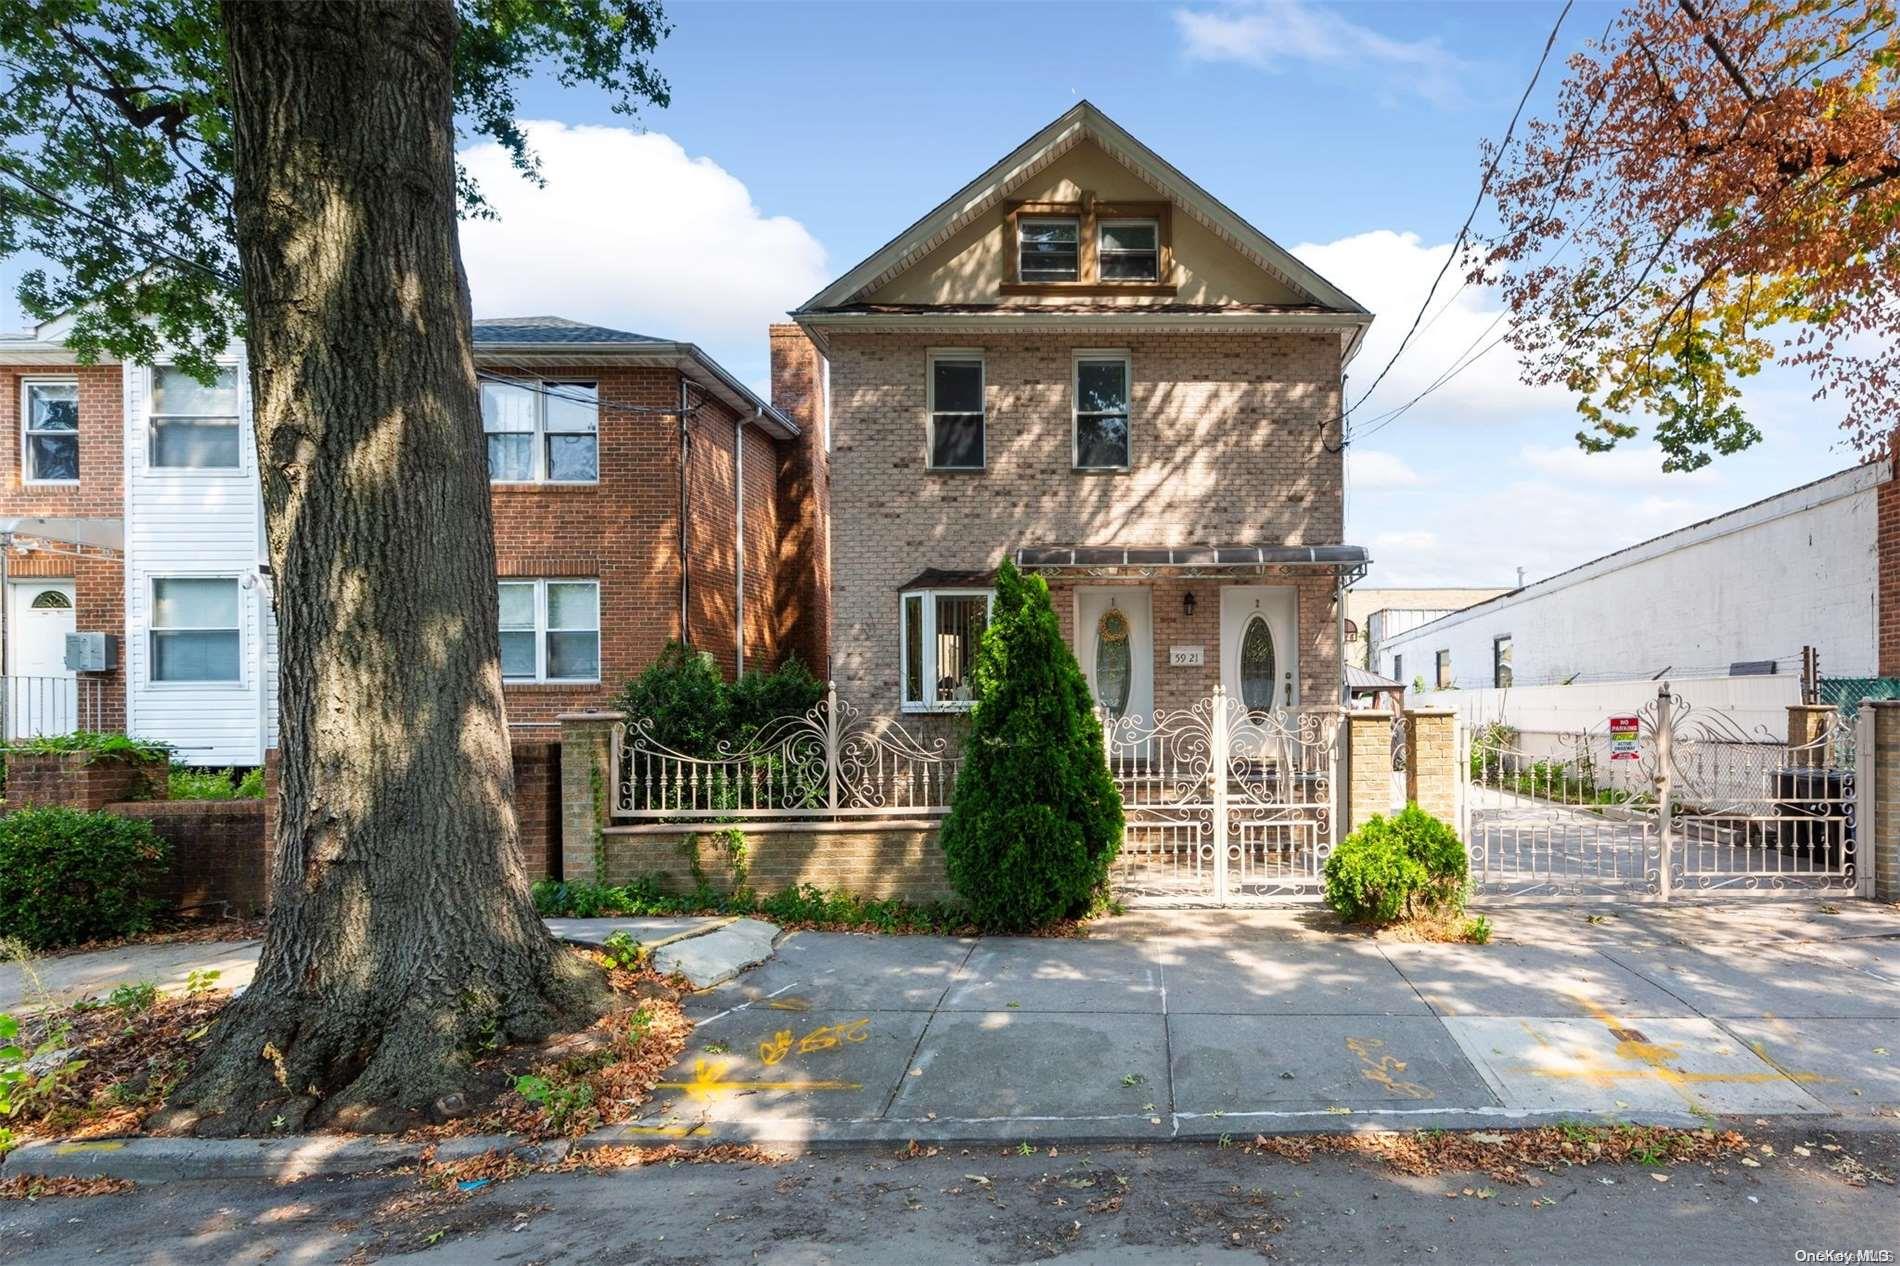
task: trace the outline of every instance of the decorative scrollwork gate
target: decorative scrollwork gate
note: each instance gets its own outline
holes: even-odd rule
[[[1334,842],[1337,718],[1330,715],[1251,712],[1219,687],[1186,709],[1157,710],[1152,717],[1130,715],[1104,720],[1109,766],[1123,797],[1126,829],[1114,876],[1117,892],[1143,904],[1227,904],[1318,895],[1323,864]]]

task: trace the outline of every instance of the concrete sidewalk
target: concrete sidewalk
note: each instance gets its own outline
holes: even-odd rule
[[[1411,944],[1336,933],[1322,911],[1168,912],[1107,921],[1088,940],[911,938],[793,933],[768,964],[690,1001],[699,1029],[646,1117],[625,1134],[791,1143],[884,1140],[1136,1140],[1352,1127],[1478,1127],[1582,1117],[1691,1125],[1715,1116],[1846,1117],[1857,1129],[1900,1127],[1900,910],[1844,901],[1832,916],[1818,903],[1649,909],[1534,906],[1493,912],[1503,935],[1490,946]]]

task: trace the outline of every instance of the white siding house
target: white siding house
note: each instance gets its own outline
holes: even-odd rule
[[[131,734],[174,744],[179,763],[198,765],[259,765],[276,734],[275,632],[263,546],[262,512],[246,375],[241,359],[231,360],[227,382],[207,389],[166,370],[127,366],[124,375],[125,440],[124,455],[126,729]]]
[[[1718,707],[1717,692],[1731,690],[1773,713],[1756,673],[1779,679],[1769,691],[1794,703],[1802,647],[1817,647],[1824,676],[1872,676],[1877,668],[1877,489],[1891,474],[1884,461],[1856,467],[1606,556],[1517,590],[1389,636],[1379,643],[1377,671],[1410,683],[1422,677],[1428,705],[1452,705],[1539,729],[1544,723],[1512,714],[1557,687],[1659,679],[1702,683],[1683,690]],[[1488,697],[1508,684],[1511,698]]]

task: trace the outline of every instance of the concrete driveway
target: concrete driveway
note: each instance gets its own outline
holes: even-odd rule
[[[1495,912],[1506,937],[1487,946],[1398,943],[1329,931],[1322,912],[1171,912],[1110,921],[1088,940],[903,938],[796,932],[765,965],[690,1000],[699,1028],[648,1115],[627,1134],[785,1142],[822,1141],[1135,1140],[1329,1128],[1471,1126],[1586,1117],[1689,1124],[1715,1116],[1853,1117],[1863,1125],[1900,1124],[1900,919],[1893,907],[1733,903],[1665,911],[1541,906]]]

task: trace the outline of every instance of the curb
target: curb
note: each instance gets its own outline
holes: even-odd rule
[[[11,1152],[0,1167],[0,1177],[103,1177],[127,1179],[141,1184],[217,1180],[258,1180],[282,1183],[313,1177],[355,1175],[420,1163],[432,1146],[438,1163],[460,1161],[496,1151],[526,1153],[531,1161],[546,1163],[564,1159],[569,1147],[565,1140],[536,1143],[509,1135],[483,1135],[415,1142],[324,1136],[279,1140],[141,1137],[27,1144]]]

